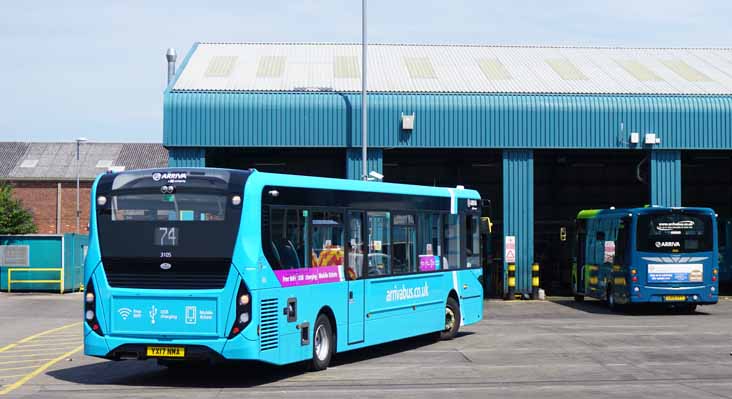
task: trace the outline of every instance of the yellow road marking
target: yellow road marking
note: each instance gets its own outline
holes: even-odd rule
[[[81,331],[76,334],[72,336],[59,337],[51,336],[40,339],[37,338],[31,341],[26,342],[26,344],[29,343],[45,342],[58,341],[70,341],[76,339],[82,338],[83,336]]]
[[[36,348],[26,349],[23,347],[18,347],[21,349],[16,349],[11,351],[3,352],[5,353],[0,353],[0,356],[4,356],[13,354],[18,353],[18,354],[23,353],[38,353],[39,349]],[[58,345],[61,346],[63,350],[64,348],[65,350],[64,346]]]
[[[15,355],[14,356],[12,352],[11,353],[7,353],[0,355],[0,360],[12,359],[17,358],[30,357],[45,356],[54,355],[54,353],[37,353],[27,354]],[[2,357],[5,356],[7,357]]]
[[[14,383],[7,386],[4,389],[0,390],[0,395],[4,395],[18,388],[26,383],[31,379],[43,372],[58,362],[82,350],[83,348],[83,344],[74,349],[63,354],[47,362],[36,369],[19,380]]]
[[[15,378],[24,376],[24,374],[16,374],[18,375],[14,375],[0,376],[0,379]]]
[[[68,344],[73,344],[77,343],[82,342],[82,339],[78,338],[78,339],[66,341],[49,341],[45,343],[39,344],[25,344],[20,347],[24,349],[27,348],[39,348],[43,347],[56,346]]]
[[[1,368],[0,367],[0,371],[7,371],[14,370],[25,369],[34,368],[38,366],[23,366],[21,367]]]
[[[83,322],[77,322],[49,330],[38,333],[25,338],[15,343],[10,344],[0,348],[0,353],[4,352],[19,345],[30,341],[36,338],[44,336],[55,332],[60,331],[76,326],[80,326]]]
[[[83,340],[81,339],[76,339],[72,341],[54,342],[50,341],[45,343],[46,344],[37,344],[27,345],[27,344],[20,347],[18,348],[20,349],[33,348],[41,348],[51,346],[62,346],[72,344],[77,344],[83,342]]]
[[[45,358],[43,359],[30,359],[14,361],[10,361],[0,362],[0,364],[9,364],[26,363],[44,361],[51,360],[54,358]]]

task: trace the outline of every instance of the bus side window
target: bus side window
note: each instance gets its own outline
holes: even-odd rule
[[[348,249],[347,253],[348,253],[346,276],[349,280],[354,280],[362,278],[363,270],[364,248],[364,243],[362,231],[363,216],[363,212],[357,211],[352,211],[348,213],[348,241],[347,245]]]
[[[441,270],[442,246],[442,215],[435,213],[420,213],[418,216],[418,221],[417,225],[419,230],[418,239],[418,245],[419,271],[424,272],[437,270]]]
[[[480,235],[479,220],[478,216],[472,215],[465,215],[465,225],[466,237],[464,241],[466,260],[465,267],[475,267],[480,265]]]
[[[459,215],[455,214],[451,214],[443,216],[443,236],[445,244],[444,243],[443,268],[446,269],[456,269],[460,267],[460,234]]]
[[[274,269],[290,269],[306,267],[306,237],[308,229],[308,211],[299,209],[272,208],[270,216],[270,241],[272,252],[274,259],[270,260]]]
[[[343,266],[344,246],[344,236],[343,215],[338,212],[331,212],[313,211],[311,217],[312,234],[310,247],[311,263],[312,267]]]
[[[416,230],[414,216],[410,214],[400,214],[393,217],[393,241],[392,245],[393,249],[392,258],[393,264],[392,269],[394,274],[402,274],[416,272]]]
[[[387,275],[391,274],[391,264],[390,243],[391,237],[390,224],[390,212],[367,212],[368,226],[368,240],[369,244],[368,263],[368,268],[367,270],[368,276],[374,276]]]
[[[628,246],[630,234],[631,218],[624,217],[626,218],[621,219],[618,229],[617,239],[615,247],[615,255],[614,264],[617,265],[623,266],[627,265],[627,261],[626,257]]]

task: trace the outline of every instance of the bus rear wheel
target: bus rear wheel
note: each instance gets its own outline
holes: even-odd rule
[[[439,334],[439,340],[451,340],[456,336],[460,327],[460,323],[461,317],[459,303],[452,297],[448,297],[445,310],[445,327]]]
[[[613,290],[613,286],[611,285],[612,286],[608,286],[605,294],[607,303],[607,307],[609,307],[612,311],[618,310],[618,305],[615,301],[615,293]]]
[[[335,345],[330,321],[326,315],[320,314],[316,320],[313,332],[313,357],[309,368],[314,371],[318,371],[325,370],[330,363]]]

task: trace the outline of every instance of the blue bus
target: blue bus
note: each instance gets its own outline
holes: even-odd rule
[[[596,210],[584,210],[579,212],[576,221],[576,256],[572,273],[572,283],[575,300],[580,301],[587,296],[607,301],[610,308],[639,303],[652,303],[668,305],[693,312],[698,305],[716,304],[718,300],[718,265],[716,216],[713,210],[706,208],[672,208],[655,206],[643,208]]]
[[[157,359],[162,365],[177,366],[204,361],[247,359],[281,365],[306,360],[315,371],[327,368],[333,354],[423,334],[451,340],[462,326],[482,320],[483,305],[482,270],[480,262],[480,196],[475,190],[431,187],[209,168],[172,168],[103,174],[93,184],[89,250],[85,265],[84,330],[85,354],[110,359]]]

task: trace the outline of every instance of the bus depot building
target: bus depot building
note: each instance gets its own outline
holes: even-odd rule
[[[392,45],[368,46],[368,170],[384,174],[384,181],[446,187],[463,186],[479,191],[485,203],[483,211],[492,221],[489,294],[505,290],[506,261],[516,262],[516,292],[531,292],[532,264],[540,264],[541,286],[551,294],[566,293],[569,287],[574,219],[581,209],[653,205],[712,207],[719,215],[720,232],[727,232],[732,211],[732,49],[691,49]],[[361,46],[348,44],[292,44],[198,43],[185,55],[164,95],[164,146],[168,149],[170,166],[195,167],[253,168],[263,171],[355,179],[362,178]],[[720,235],[720,253],[727,239]]]

